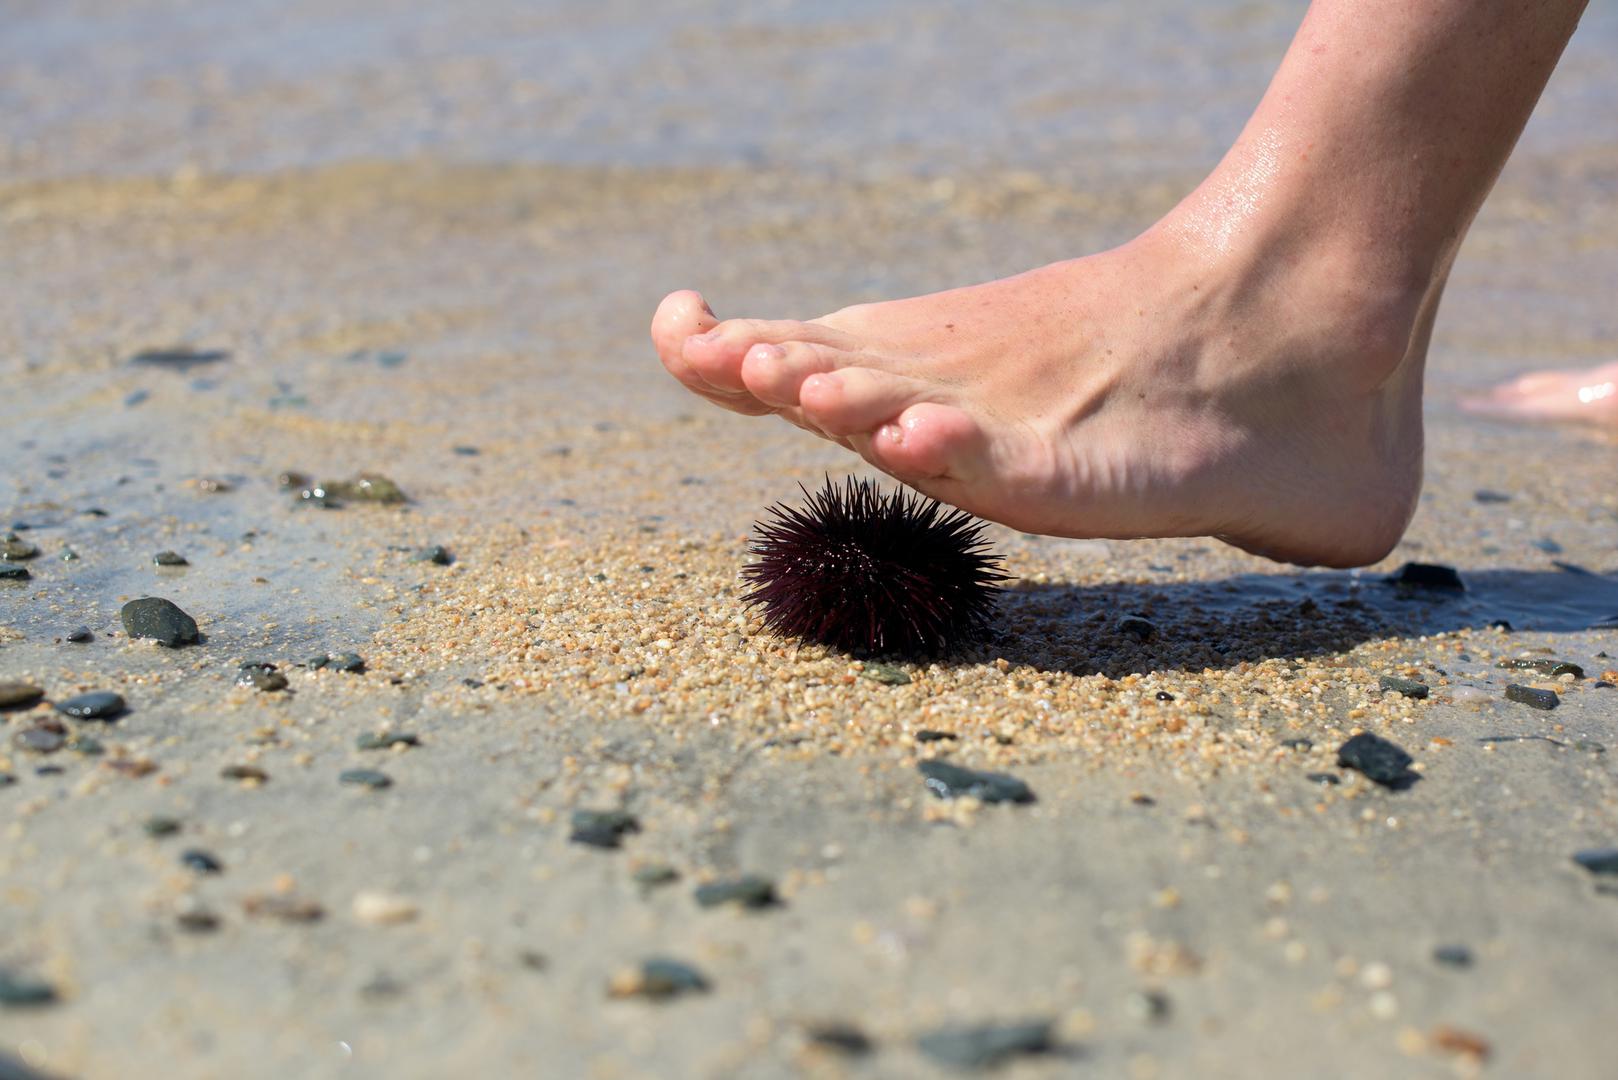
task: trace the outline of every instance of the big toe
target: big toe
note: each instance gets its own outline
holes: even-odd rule
[[[684,344],[691,336],[707,332],[719,322],[699,292],[692,290],[680,290],[671,293],[659,304],[651,324],[651,336],[660,359],[667,370],[683,383],[694,388],[707,389],[706,385],[683,359]]]

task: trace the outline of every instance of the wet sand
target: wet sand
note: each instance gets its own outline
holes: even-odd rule
[[[26,581],[0,581],[0,680],[37,684],[53,702],[90,688],[120,691],[130,711],[112,724],[62,718],[46,703],[0,715],[0,971],[49,983],[55,1004],[0,1007],[0,1067],[82,1077],[166,1075],[931,1076],[916,1038],[939,1027],[1049,1019],[1055,1050],[1010,1061],[1001,1076],[1605,1075],[1618,898],[1571,855],[1618,844],[1618,689],[1597,686],[1617,662],[1618,568],[1618,447],[1600,432],[1482,424],[1454,410],[1459,394],[1526,365],[1595,363],[1618,349],[1618,144],[1595,133],[1568,145],[1554,108],[1503,178],[1455,272],[1431,361],[1427,494],[1409,536],[1387,563],[1356,574],[1281,568],[1204,541],[1072,542],[990,530],[1014,581],[992,641],[885,683],[865,660],[766,637],[738,599],[749,526],[767,505],[857,464],[791,428],[719,414],[668,381],[643,340],[647,316],[667,288],[696,283],[725,311],[801,314],[998,275],[1126,239],[1195,182],[1205,133],[1110,161],[1036,170],[999,147],[948,172],[826,148],[817,169],[778,159],[612,163],[583,136],[573,161],[391,151],[281,160],[273,127],[257,166],[154,164],[103,140],[100,119],[11,135],[0,213],[0,362],[5,370],[3,519],[40,550]],[[1019,776],[1038,801],[993,807],[931,798],[915,766],[930,756]],[[151,593],[195,615],[205,641],[172,651],[122,635],[119,605]],[[278,481],[289,470],[317,481],[385,473],[411,497],[403,506],[315,507]],[[1363,729],[1409,750],[1418,781],[1395,792],[1337,766],[1336,747]],[[653,955],[693,964],[711,990],[662,1002],[608,995],[615,975]],[[695,887],[744,872],[772,878],[782,903],[757,912],[698,906]],[[640,824],[614,852],[568,842],[572,812],[628,809]],[[1466,594],[1397,589],[1383,579],[1407,559],[1457,566]],[[26,751],[13,738],[52,718],[103,753]],[[854,1023],[874,1044],[864,1056],[813,1043],[811,1029]],[[290,685],[270,693],[236,685],[241,663],[275,662]],[[225,354],[193,365],[132,363],[140,351],[182,347]],[[1497,667],[1518,657],[1574,661],[1584,679]],[[1503,699],[1508,682],[1557,691],[1551,713]],[[353,651],[365,673],[308,669],[309,657]],[[757,63],[790,47],[792,26],[748,44]],[[359,749],[375,733],[414,734],[417,746]],[[1382,688],[1383,675],[1427,684],[1424,701]],[[392,779],[384,790],[338,782],[362,767]],[[243,91],[221,105],[289,117]],[[1125,613],[1152,621],[1150,641],[1119,632]],[[193,848],[223,864],[210,875],[181,864]],[[1438,946],[1465,946],[1470,967],[1436,961]],[[635,879],[656,866],[680,876],[655,887]],[[781,115],[816,92],[806,75]],[[21,154],[25,134],[62,155]],[[166,548],[191,566],[153,567]],[[1004,33],[1039,30],[1026,11]]]

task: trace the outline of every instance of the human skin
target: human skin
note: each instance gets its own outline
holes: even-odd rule
[[[698,292],[678,290],[659,305],[651,333],[663,366],[694,393],[743,415],[773,414],[839,443],[920,492],[1023,531],[1075,537],[1213,536],[1263,556],[1308,565],[1359,566],[1385,557],[1406,529],[1421,487],[1423,363],[1445,281],[1462,239],[1511,151],[1581,15],[1585,0],[1315,0],[1249,123],[1215,170],[1165,217],[1123,246],[992,282],[909,299],[857,305],[811,320],[718,319]]]

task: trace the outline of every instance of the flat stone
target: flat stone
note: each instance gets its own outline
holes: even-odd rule
[[[1379,677],[1379,684],[1381,689],[1398,693],[1407,698],[1421,700],[1429,697],[1430,689],[1426,684],[1413,680],[1395,676],[1384,675]]]
[[[659,1001],[690,993],[706,993],[711,987],[706,977],[694,967],[677,960],[658,957],[644,960],[639,967],[615,976],[609,984],[609,996],[624,997],[636,996]]]
[[[0,1008],[18,1008],[43,1006],[55,1003],[59,999],[56,990],[50,983],[0,967]]]
[[[66,635],[65,640],[72,643],[86,643],[92,640],[94,635],[88,626],[79,626],[71,631]]]
[[[413,556],[413,561],[430,563],[441,566],[447,566],[453,563],[454,557],[446,548],[440,545],[433,545],[422,549]]]
[[[870,1053],[874,1048],[874,1042],[855,1024],[839,1021],[829,1021],[807,1025],[804,1030],[804,1036],[812,1045],[852,1056],[860,1056]]]
[[[180,855],[179,860],[182,865],[200,874],[220,874],[225,868],[220,860],[209,852],[199,849],[188,849]]]
[[[32,576],[29,570],[24,566],[13,563],[0,562],[0,580],[7,581],[23,581],[30,580]]]
[[[126,603],[120,611],[120,618],[128,636],[133,639],[146,638],[168,647],[176,647],[196,643],[199,639],[198,626],[194,619],[169,600],[156,597],[146,597]]]
[[[1408,770],[1413,761],[1409,754],[1395,744],[1368,732],[1353,736],[1338,748],[1338,766],[1359,771],[1369,779],[1381,785],[1396,788],[1409,786],[1415,775]]]
[[[571,820],[572,830],[569,837],[570,842],[606,850],[620,848],[623,836],[640,831],[639,821],[634,815],[624,811],[603,811],[580,809],[573,812]]]
[[[345,770],[340,773],[338,779],[340,784],[363,787],[374,790],[380,790],[391,786],[393,782],[387,775],[375,769],[360,768]]]
[[[1313,783],[1319,784],[1323,786],[1338,786],[1341,782],[1341,778],[1332,773],[1324,772],[1312,772],[1305,775],[1305,779]]]
[[[90,756],[97,756],[105,753],[105,747],[99,740],[83,735],[77,735],[69,741],[68,748],[83,755]]]
[[[661,886],[671,884],[679,880],[681,874],[674,867],[661,863],[650,863],[637,867],[632,874],[632,880],[644,890],[648,890]]]
[[[257,783],[263,783],[269,779],[269,774],[264,770],[254,765],[230,765],[221,769],[220,776],[226,779]]]
[[[943,741],[955,741],[959,738],[955,733],[928,729],[923,729],[915,732],[914,737],[918,743],[929,743]]]
[[[420,745],[418,736],[410,733],[384,732],[364,733],[357,737],[355,744],[357,749],[366,750],[390,749],[396,746],[414,747]]]
[[[1594,875],[1609,876],[1618,876],[1618,847],[1607,847],[1582,850],[1574,854],[1573,859],[1576,863]]]
[[[29,708],[40,701],[44,695],[43,688],[22,682],[0,682],[0,711]]]
[[[1028,803],[1034,801],[1035,795],[1025,782],[1006,774],[968,769],[942,761],[926,760],[918,763],[918,770],[922,775],[927,789],[939,798],[948,799],[964,797],[973,797],[985,803]]]
[[[1586,673],[1581,666],[1572,662],[1549,658],[1510,658],[1497,662],[1496,668],[1511,670],[1529,670],[1550,678],[1555,678],[1565,675],[1571,675],[1576,679],[1583,679]]]
[[[118,693],[107,691],[92,691],[55,703],[56,710],[64,714],[78,719],[112,721],[126,710],[126,702]]]
[[[40,754],[50,754],[59,751],[66,743],[66,738],[63,734],[43,728],[27,728],[15,734],[12,739],[13,744],[22,750]]]
[[[273,894],[249,896],[242,901],[243,910],[249,917],[270,919],[290,923],[311,923],[324,918],[324,909],[318,902],[294,896]]]
[[[1053,1024],[1049,1020],[1024,1023],[939,1029],[922,1035],[917,1039],[917,1047],[926,1056],[945,1067],[974,1070],[995,1068],[1018,1056],[1047,1053],[1054,1048],[1051,1035]]]
[[[378,926],[403,924],[414,920],[419,915],[419,907],[407,898],[393,894],[374,890],[364,890],[354,896],[351,907],[355,919],[364,924]]]
[[[1456,569],[1446,565],[1415,562],[1407,562],[1388,578],[1389,583],[1408,588],[1456,592],[1466,591],[1464,582]]]
[[[1280,741],[1281,746],[1288,749],[1300,752],[1305,752],[1311,750],[1314,745],[1313,740],[1306,737],[1292,737]]]
[[[779,902],[773,881],[760,876],[749,874],[730,879],[708,883],[700,886],[695,890],[694,897],[697,903],[705,909],[729,903],[748,909],[759,909],[776,906]]]
[[[12,534],[0,539],[0,561],[18,562],[30,560],[37,557],[40,553],[39,547]]]
[[[1437,946],[1433,949],[1432,956],[1434,962],[1446,967],[1461,969],[1470,968],[1474,962],[1474,956],[1471,949],[1465,945],[1455,944],[1446,944]]]
[[[287,689],[289,684],[285,675],[276,670],[250,669],[244,668],[237,676],[237,685],[251,687],[262,692],[277,692]]]
[[[147,819],[143,824],[142,829],[151,838],[162,838],[176,834],[181,830],[182,824],[179,820],[164,816],[154,816]]]
[[[348,673],[363,673],[366,669],[366,661],[357,653],[345,652],[320,658],[320,663],[310,662],[309,667],[316,669],[323,668]]]
[[[155,565],[163,567],[182,567],[191,565],[185,557],[171,550],[165,550],[154,554],[153,561]]]
[[[1475,491],[1473,497],[1475,501],[1481,504],[1503,504],[1511,501],[1513,497],[1511,494],[1488,489],[1480,489]]]
[[[1557,708],[1560,703],[1560,696],[1553,690],[1530,687],[1517,684],[1511,684],[1506,687],[1505,696],[1507,700],[1526,705],[1536,710],[1547,711]]]
[[[862,677],[884,685],[896,686],[909,684],[912,680],[910,675],[901,668],[891,664],[876,662],[867,662],[860,673]]]

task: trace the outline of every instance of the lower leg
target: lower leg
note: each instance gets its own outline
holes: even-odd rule
[[[1119,249],[992,283],[915,299],[850,308],[811,322],[717,321],[695,293],[671,294],[653,322],[653,336],[666,367],[691,389],[736,412],[773,413],[839,442],[927,494],[1024,530],[1076,536],[1217,535],[1252,551],[1300,562],[1352,565],[1379,559],[1397,541],[1412,511],[1420,482],[1422,365],[1442,283],[1462,236],[1498,173],[1581,12],[1582,0],[1527,5],[1481,0],[1316,0],[1253,119],[1218,169],[1162,221]]]

